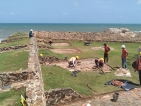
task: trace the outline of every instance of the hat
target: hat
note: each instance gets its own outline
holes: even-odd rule
[[[40,57],[43,57],[43,54],[40,54]]]
[[[139,53],[140,55],[141,57],[141,52]]]
[[[34,31],[32,29],[29,31]]]
[[[102,58],[99,59],[102,61],[104,61],[104,59]]]
[[[125,45],[122,45],[121,48],[125,48]]]
[[[76,56],[76,59],[79,59],[79,56]]]

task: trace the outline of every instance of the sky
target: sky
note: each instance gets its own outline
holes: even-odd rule
[[[134,23],[141,24],[141,0],[1,0],[0,3],[0,23]]]

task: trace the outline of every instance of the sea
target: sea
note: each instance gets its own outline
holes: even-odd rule
[[[141,32],[141,24],[117,24],[105,23],[107,24],[103,23],[0,23],[0,41],[17,32],[29,32],[31,28],[32,29],[34,30],[32,31],[61,31],[65,32],[63,31],[76,32],[103,32],[105,29],[110,28],[127,28],[132,31],[137,32],[135,33]]]

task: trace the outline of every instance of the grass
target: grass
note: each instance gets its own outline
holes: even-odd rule
[[[23,38],[24,37],[28,37],[28,34],[23,33],[19,32],[16,33],[12,35],[12,36],[7,38],[7,40],[9,40],[15,38],[22,38],[24,39],[18,39],[17,41],[17,39],[13,42],[4,43],[0,44],[0,47],[7,47],[11,46],[24,45],[28,45],[30,41],[30,39],[28,38]]]
[[[38,52],[38,54],[43,54],[43,56],[54,56],[60,59],[64,59],[64,55],[62,54],[58,54],[51,51],[47,49],[39,49]]]
[[[64,88],[69,87],[73,89],[82,95],[92,95],[119,90],[121,90],[121,88],[116,87],[108,85],[107,87],[103,84],[112,79],[126,79],[131,81],[135,83],[139,83],[138,78],[138,73],[134,73],[132,68],[131,66],[132,62],[136,59],[138,51],[138,47],[140,46],[140,43],[123,43],[111,42],[107,42],[107,44],[111,47],[115,49],[111,51],[109,55],[109,62],[108,64],[112,66],[121,66],[121,44],[125,44],[127,49],[129,53],[129,55],[127,59],[127,66],[131,72],[132,76],[132,78],[122,77],[118,77],[114,76],[114,71],[111,72],[104,75],[96,72],[82,72],[78,73],[77,77],[75,77],[71,76],[71,72],[68,71],[60,67],[56,66],[41,66],[43,78],[44,80],[44,86],[45,90],[47,90],[57,88]],[[47,49],[39,49],[39,54],[41,53],[45,56],[54,56],[60,59],[64,59],[64,57],[66,57],[71,58],[69,57],[79,55],[80,59],[87,58],[103,57],[103,50],[92,50],[91,47],[101,47],[103,46],[103,42],[91,42],[93,43],[89,45],[91,46],[84,46],[84,42],[80,41],[69,41],[72,46],[64,47],[52,47],[55,48],[76,48],[83,52],[79,53],[73,54],[58,54],[54,53]],[[21,68],[25,69],[27,68],[28,58],[28,52],[23,50],[15,50],[17,51],[12,51],[0,53],[0,65],[1,63],[0,72],[2,72],[15,71]],[[20,97],[18,97],[26,91],[24,90],[17,91],[13,89],[11,91],[0,93],[0,104],[5,105],[10,105],[9,101],[11,101],[12,105],[13,106],[20,106]],[[0,44],[0,47],[9,46],[19,45],[24,44],[29,44],[29,40],[31,39],[26,39],[19,40],[12,42],[4,44]],[[18,34],[21,35],[20,33],[17,34],[13,36],[15,37],[19,37]],[[87,83],[88,85],[94,90],[92,90],[87,87]],[[58,40],[54,41],[57,42],[57,41]]]
[[[138,77],[138,73],[134,73],[133,70],[133,68],[131,66],[132,62],[137,58],[138,48],[140,45],[140,43],[127,43],[111,42],[107,42],[107,43],[109,46],[110,47],[114,49],[115,50],[111,50],[109,56],[109,60],[108,64],[111,66],[120,66],[121,68],[121,45],[124,44],[125,44],[129,54],[127,58],[127,67],[128,67],[130,71],[132,76],[131,78],[127,77],[118,77],[114,75],[114,70],[110,73],[105,74],[107,75],[100,74],[96,72],[80,72],[77,77],[74,77],[70,75],[72,73],[60,67],[54,66],[42,66],[42,71],[43,75],[44,83],[45,90],[53,89],[55,88],[70,87],[72,88],[79,93],[83,95],[88,95],[99,94],[113,91],[120,90],[122,89],[117,87],[116,87],[108,85],[109,86],[105,86],[104,83],[113,79],[124,79],[129,80],[135,83],[139,83]],[[69,58],[77,55],[81,58],[79,59],[88,58],[103,57],[103,50],[92,50],[91,47],[101,47],[103,46],[103,42],[94,42],[88,46],[84,46],[84,43],[81,41],[70,41],[71,45],[70,48],[76,48],[82,51],[81,53],[71,54],[56,54],[49,51],[51,50],[39,50],[39,53],[44,53],[44,55],[50,55],[55,56],[61,59],[66,56]],[[87,83],[93,90],[94,91],[91,90],[87,87]]]
[[[78,76],[76,77],[71,76],[71,72],[65,70],[60,67],[56,66],[47,66],[49,67],[42,66],[42,72],[44,81],[45,89],[46,90],[57,88],[64,88],[68,87],[72,88],[76,91],[83,95],[88,95],[104,93],[105,91],[108,92],[116,90],[119,90],[119,88],[111,86],[106,86],[104,85],[105,81],[108,81],[115,78],[119,78],[114,76],[113,77],[113,72],[105,75],[99,74],[96,72],[82,72],[78,73]],[[87,82],[88,84],[94,91],[90,90],[87,86]],[[98,92],[95,92],[96,91]]]
[[[0,59],[1,59],[0,63],[1,67],[0,68],[0,72],[1,72],[16,71],[20,69],[21,67],[23,69],[27,69],[28,65],[28,58],[29,52],[22,50],[15,50],[17,51],[12,51],[0,53]]]
[[[0,63],[1,67],[0,68],[0,72],[15,71],[19,70],[20,68],[25,69],[27,69],[28,62],[28,58],[29,52],[24,50],[27,50],[27,48],[25,49],[12,51],[8,51],[6,52],[0,53]],[[13,46],[29,44],[30,39],[24,38],[26,39],[15,40],[15,42],[11,42],[2,44],[0,44],[0,47],[6,47]],[[13,37],[16,38],[21,38],[25,36],[27,36],[27,34],[22,33],[18,32],[14,34],[10,37],[8,37],[8,39],[12,39]]]
[[[21,89],[16,90],[18,89],[11,89],[11,90],[6,92],[0,93],[0,102],[1,106],[22,106],[21,101],[20,103],[21,99],[21,95],[25,96],[25,88],[21,88]]]
[[[27,69],[28,65],[28,61],[29,51],[28,53],[27,49],[23,49],[21,50],[9,51],[0,53],[0,73],[4,72],[15,71],[16,71],[22,68],[23,70],[26,69]],[[25,93],[25,88],[23,88],[18,90],[16,89],[11,89],[11,90],[6,92],[0,93],[0,105],[3,106],[22,106],[21,101],[20,103],[21,97],[21,95],[26,96],[24,95]],[[5,47],[21,45],[26,45],[24,44],[28,45],[30,40],[31,39],[25,38],[23,39],[15,40],[14,42],[10,42],[2,44],[0,44],[0,47]],[[16,33],[7,39],[19,38],[21,38],[28,35],[26,34],[20,33]]]

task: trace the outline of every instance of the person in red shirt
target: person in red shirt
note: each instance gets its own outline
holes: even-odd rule
[[[135,69],[134,72],[138,71],[140,84],[141,87],[141,51],[139,54],[140,56],[137,58],[136,63]]]
[[[125,48],[125,45],[123,45],[121,46],[122,50],[122,56],[121,54],[122,62],[122,68],[127,68],[126,63],[126,57],[128,56],[128,52]]]
[[[51,45],[49,46],[51,46],[53,42],[51,39],[47,42]]]
[[[105,43],[104,44],[104,63],[108,62],[108,55],[110,50],[109,46]]]

